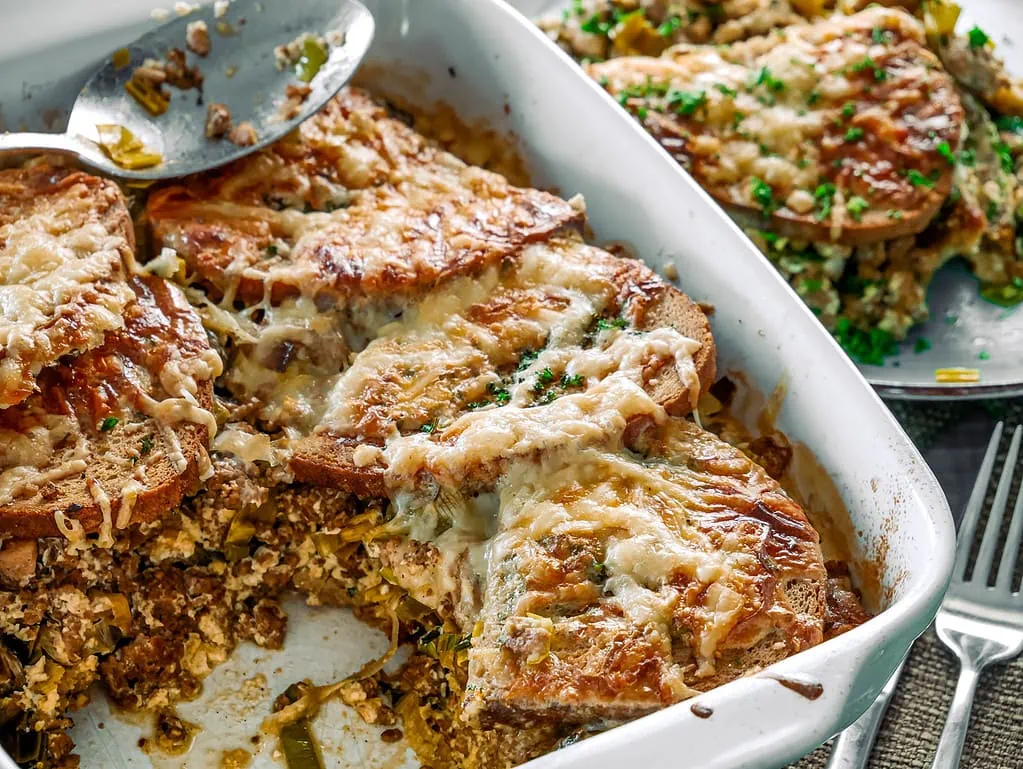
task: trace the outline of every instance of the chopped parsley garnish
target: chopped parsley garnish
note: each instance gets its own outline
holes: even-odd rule
[[[918,354],[925,352],[933,347],[930,340],[925,337],[919,337],[914,344],[914,352]]]
[[[628,321],[624,318],[618,318],[609,319],[599,318],[596,324],[596,329],[599,331],[608,330],[613,328],[618,329],[624,329],[628,327]]]
[[[881,27],[874,27],[872,31],[871,35],[873,42],[880,44],[884,43],[886,38],[886,30]]]
[[[875,81],[881,82],[887,79],[887,72],[876,63],[870,56],[866,56],[864,59],[850,66],[850,70],[857,73],[869,70],[872,72]]]
[[[724,84],[716,84],[715,87],[718,91],[727,96],[732,97],[737,96],[737,91],[731,88]]]
[[[817,202],[817,210],[815,215],[818,220],[822,220],[826,219],[830,216],[832,208],[834,196],[837,190],[836,186],[831,183],[823,183],[818,186],[814,193],[814,197]]]
[[[862,138],[864,134],[864,130],[862,128],[853,126],[848,129],[845,135],[845,142],[854,142]]]
[[[968,31],[967,36],[970,48],[975,49],[985,46],[990,40],[989,36],[981,29],[975,25]]]
[[[673,89],[667,94],[667,100],[669,108],[679,115],[690,115],[694,113],[701,107],[706,104],[706,95],[704,91],[694,92],[681,91]]]
[[[268,257],[269,256],[276,256],[278,253],[278,247],[272,244],[267,246],[265,250]]]
[[[1005,172],[1010,173],[1014,172],[1014,163],[1011,151],[1007,143],[1001,142],[996,142],[991,146],[1000,160],[1002,168]]]
[[[838,342],[855,361],[871,365],[883,365],[885,357],[897,353],[898,349],[893,337],[890,333],[879,328],[873,328],[869,331],[854,327],[848,318],[838,318],[833,334]]]
[[[644,15],[644,10],[640,8],[626,12],[616,8],[614,8],[609,18],[599,12],[594,14],[583,22],[580,26],[581,31],[591,34],[606,36],[620,24],[630,17],[637,15]]]
[[[489,401],[484,399],[480,401],[471,401],[466,404],[466,408],[469,410],[475,410],[490,405]]]
[[[801,281],[799,291],[800,294],[806,294],[818,292],[823,288],[823,281],[819,279],[806,278]]]
[[[420,428],[420,432],[427,434],[433,433],[437,428],[434,422],[428,422],[430,423],[423,424]]]
[[[950,165],[954,165],[956,162],[956,157],[949,144],[947,141],[942,141],[937,147],[938,153],[947,160]]]
[[[846,102],[842,110],[842,114],[846,117],[852,117],[855,112],[855,104],[852,102]]]
[[[959,162],[968,167],[973,167],[976,162],[976,155],[974,149],[965,149],[959,152]]]
[[[559,397],[559,393],[553,389],[549,389],[536,401],[540,404],[548,404],[552,402]]]
[[[811,91],[807,98],[806,102],[808,106],[812,106],[818,102],[820,98],[820,92],[816,89]]]
[[[682,19],[678,16],[672,16],[660,25],[657,28],[657,33],[663,37],[671,37],[682,25]]]
[[[530,367],[535,362],[539,355],[539,351],[535,350],[527,350],[522,353],[517,369],[517,371],[522,371]]]
[[[1023,117],[1017,116],[1003,116],[995,119],[995,125],[999,130],[1013,133],[1023,135]]]
[[[100,425],[100,430],[104,432],[108,432],[114,429],[119,422],[119,419],[116,417],[111,416],[104,418]]]
[[[915,169],[910,169],[907,174],[907,178],[912,185],[917,186],[933,187],[936,180],[929,178]]]
[[[763,85],[771,91],[775,93],[779,93],[785,90],[785,82],[772,75],[767,66],[761,68],[755,81],[753,82],[752,87]]]
[[[543,390],[555,380],[555,376],[550,368],[548,366],[539,372],[535,383],[533,389],[538,392]]]
[[[770,185],[757,177],[753,177],[751,193],[753,198],[765,213],[769,214],[778,208],[778,203],[774,200],[773,191]]]
[[[989,360],[991,356],[987,351],[981,350],[978,354],[978,360]]]
[[[903,216],[903,212],[895,209],[889,209],[887,212],[887,218],[895,220],[901,220]]]
[[[494,382],[490,382],[487,386],[487,391],[493,396],[496,403],[500,405],[507,404],[511,398],[510,392],[506,388],[500,387],[498,383]]]
[[[870,69],[876,69],[876,63],[869,55],[862,60],[852,65],[850,69],[854,72],[861,72]]]
[[[587,576],[592,582],[601,583],[607,580],[608,574],[607,564],[603,562],[595,562],[587,568]]]
[[[859,196],[853,196],[847,203],[847,209],[852,216],[857,221],[861,221],[863,213],[869,208],[869,203],[863,198]]]
[[[560,381],[562,387],[569,388],[575,388],[584,386],[586,380],[584,376],[579,374],[570,375],[563,374]]]
[[[146,436],[141,439],[140,446],[140,454],[144,456],[150,453],[154,446],[154,442],[152,438],[148,436]]]

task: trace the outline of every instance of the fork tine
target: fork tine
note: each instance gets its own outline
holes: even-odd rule
[[[972,543],[979,519],[1003,430],[1003,423],[999,421],[993,432],[974,486],[971,493],[959,530],[953,576],[953,581],[962,581],[963,579]]]
[[[1001,592],[1011,592],[1011,585],[1019,555],[1021,540],[1023,540],[1023,492],[1017,495],[1000,565],[996,581],[996,589]]]
[[[973,572],[972,581],[986,584],[990,575],[996,548],[1000,533],[1019,450],[1023,426],[1016,426],[1001,474]]]

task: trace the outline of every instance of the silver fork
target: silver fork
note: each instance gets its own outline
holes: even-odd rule
[[[973,701],[980,674],[989,664],[1010,660],[1023,652],[1023,594],[1011,590],[1023,536],[1023,493],[1016,498],[1004,548],[997,564],[994,587],[987,586],[995,565],[996,551],[1021,442],[1023,426],[1016,427],[998,483],[989,517],[983,533],[976,562],[969,579],[965,577],[967,564],[977,531],[983,504],[1004,426],[999,422],[991,438],[961,525],[950,587],[937,614],[935,624],[938,637],[959,659],[961,667],[954,698],[940,739],[932,769],[954,769],[959,766]]]

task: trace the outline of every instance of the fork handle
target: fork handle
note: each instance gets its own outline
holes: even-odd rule
[[[893,695],[905,661],[898,666],[878,696],[860,718],[844,730],[835,741],[825,769],[866,769],[877,734]]]
[[[977,685],[981,671],[971,663],[962,663],[953,701],[938,746],[932,769],[958,769],[960,762]]]

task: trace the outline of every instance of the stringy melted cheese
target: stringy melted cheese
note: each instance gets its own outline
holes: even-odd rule
[[[698,393],[699,385],[692,358],[700,344],[667,327],[647,332],[603,332],[616,336],[606,348],[550,349],[538,357],[523,379],[512,388],[508,405],[465,414],[448,427],[438,441],[419,433],[389,440],[385,452],[389,474],[396,487],[416,477],[423,468],[442,484],[455,485],[475,468],[513,458],[574,450],[597,445],[618,447],[629,423],[637,417],[647,417],[660,424],[668,417],[664,409],[643,388],[643,371],[670,361],[683,381]],[[546,405],[529,405],[535,372],[560,364],[568,374],[583,374],[589,384],[584,392],[565,394]]]
[[[696,526],[692,515],[708,504],[683,477],[656,463],[644,464],[628,457],[597,450],[586,450],[552,462],[516,463],[502,481],[500,529],[490,548],[495,573],[503,573],[509,559],[514,563],[525,542],[542,542],[554,537],[601,542],[605,575],[602,600],[617,608],[631,625],[671,642],[673,619],[680,608],[688,608],[698,619],[693,646],[703,676],[713,674],[716,649],[741,617],[754,584],[753,578],[762,568],[755,554],[735,543],[721,542]],[[514,567],[529,572],[529,562]],[[694,581],[701,589],[685,589]],[[535,589],[542,592],[545,586],[537,582]]]
[[[0,225],[0,347],[5,353],[0,362],[0,404],[9,405],[20,400],[33,389],[26,377],[36,375],[42,368],[68,352],[87,350],[102,343],[105,332],[122,326],[121,312],[135,297],[123,278],[122,252],[128,251],[124,233],[108,232],[101,224],[89,221],[93,214],[91,197],[71,191],[55,199],[57,209],[40,207],[19,219]],[[84,218],[85,225],[73,225]]]

